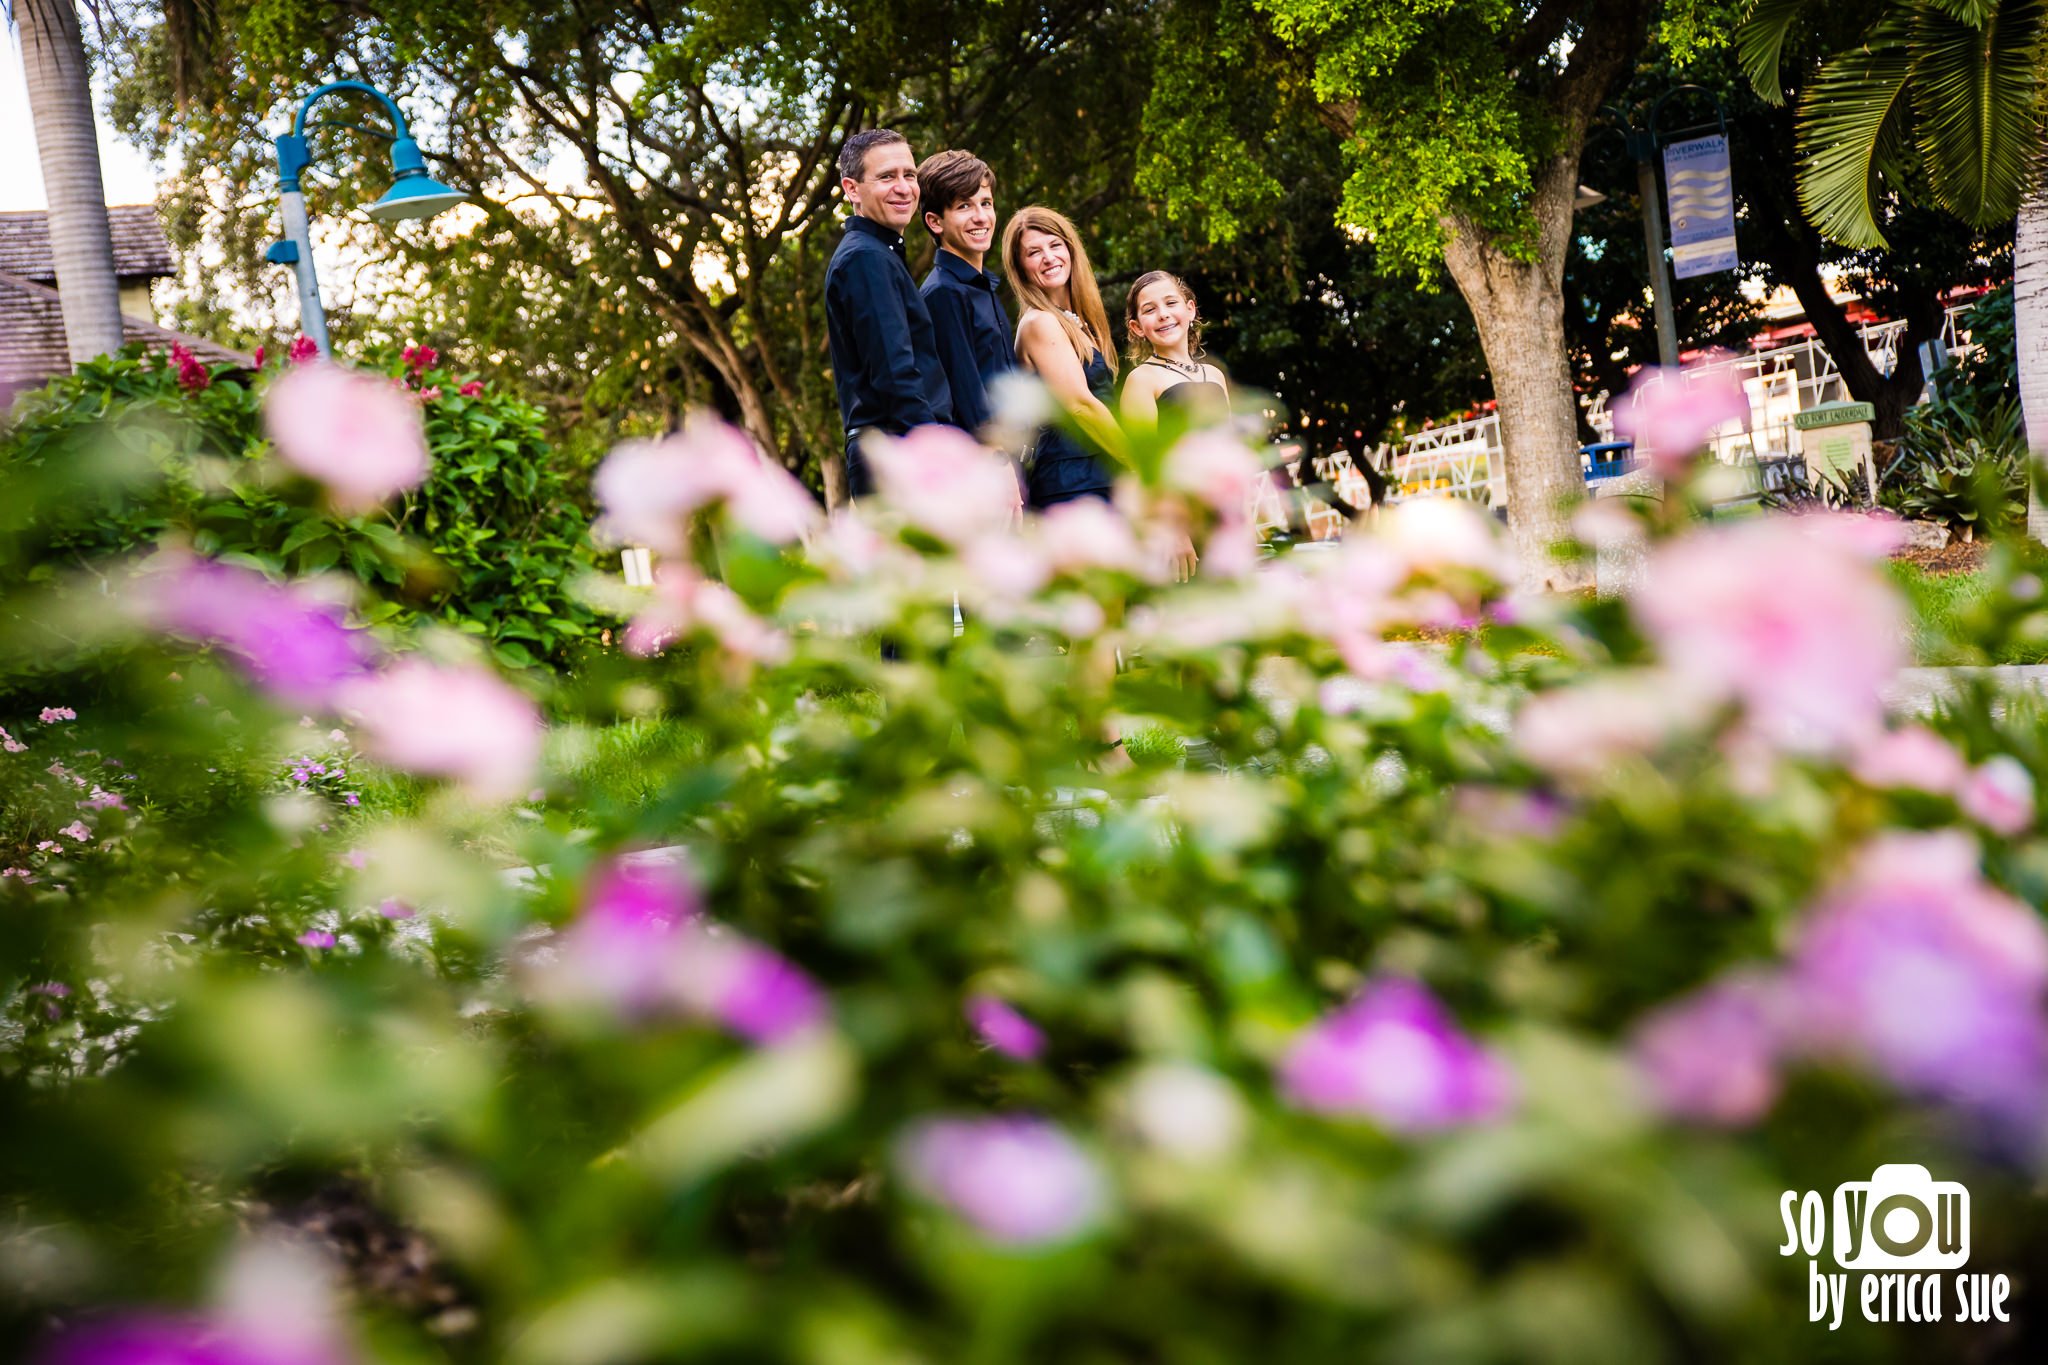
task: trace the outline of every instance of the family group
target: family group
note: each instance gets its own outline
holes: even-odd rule
[[[830,356],[844,428],[848,492],[857,498],[872,491],[861,442],[870,431],[898,435],[932,422],[980,433],[994,416],[990,387],[1006,371],[1021,369],[1037,375],[1073,422],[1044,428],[1023,458],[1026,503],[1040,509],[1081,497],[1109,497],[1114,467],[1088,433],[1113,427],[1112,403],[1126,420],[1155,421],[1161,405],[1184,404],[1202,418],[1228,413],[1227,379],[1200,355],[1196,302],[1184,283],[1167,271],[1152,271],[1134,281],[1124,309],[1129,371],[1119,389],[1119,360],[1094,272],[1072,221],[1048,207],[1032,205],[1015,212],[1002,231],[1000,262],[1020,312],[1013,332],[1000,278],[987,264],[997,226],[994,177],[986,163],[965,150],[942,151],[919,162],[901,134],[880,128],[850,136],[838,157],[842,189],[854,213],[827,270],[825,292]],[[935,241],[935,263],[920,287],[911,273],[903,235],[915,219]]]

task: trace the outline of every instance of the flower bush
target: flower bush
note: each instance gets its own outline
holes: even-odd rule
[[[2041,711],[1974,691],[1920,722],[1887,714],[1880,692],[1902,659],[1879,522],[1822,515],[1696,525],[1672,502],[1644,516],[1651,567],[1627,601],[1521,599],[1488,518],[1450,501],[1406,505],[1341,544],[1261,560],[1238,511],[1250,455],[1132,436],[1124,520],[1089,505],[1024,519],[996,456],[938,432],[879,453],[880,498],[825,523],[731,432],[702,420],[599,471],[603,517],[665,547],[658,586],[608,589],[631,644],[522,692],[462,637],[350,643],[316,592],[247,580],[188,560],[107,572],[103,612],[74,626],[119,707],[43,721],[73,695],[48,687],[5,715],[8,879],[0,882],[0,1151],[10,1275],[0,1342],[50,1359],[589,1360],[1436,1360],[1947,1357],[1981,1350],[1985,1326],[1810,1325],[1805,1261],[1780,1256],[1780,1197],[1914,1161],[1973,1190],[1974,1269],[2022,1271],[2048,1248],[2039,1199],[2048,1097],[2048,852],[2033,794],[2048,765]],[[619,789],[580,776],[607,726],[659,722],[690,734]],[[2039,564],[2015,548],[1994,557],[1987,635],[2037,629]],[[1104,736],[1144,734],[1149,761],[1105,774]],[[1166,566],[1184,534],[1204,552],[1197,581],[1176,586]],[[2021,1273],[2015,1318],[2041,1312],[2040,1285]],[[9,586],[9,617],[40,610],[34,590]]]
[[[317,361],[308,344],[250,374],[208,367],[187,353],[162,361],[135,348],[91,363],[22,398],[0,436],[0,473],[35,523],[15,522],[16,558],[0,569],[18,581],[49,582],[109,555],[151,547],[167,537],[274,575],[342,574],[359,586],[363,618],[400,627],[435,621],[485,638],[502,665],[563,664],[599,627],[570,586],[594,562],[575,485],[544,437],[538,409],[442,367],[432,348],[412,346],[353,375]],[[294,474],[325,480],[326,495],[314,498]],[[270,411],[293,417],[264,423],[264,402],[275,389]]]

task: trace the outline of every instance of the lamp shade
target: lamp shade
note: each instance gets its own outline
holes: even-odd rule
[[[367,207],[366,212],[373,220],[386,223],[429,217],[468,200],[469,194],[441,184],[419,171],[402,173],[382,197]]]

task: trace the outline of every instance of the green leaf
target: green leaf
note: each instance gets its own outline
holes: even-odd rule
[[[1888,244],[1877,221],[1875,198],[1883,162],[1894,159],[1908,112],[1912,64],[1903,20],[1893,19],[1879,25],[1865,46],[1827,60],[1801,100],[1798,133],[1801,160],[1798,182],[1801,206],[1822,234],[1851,247],[1884,247]]]
[[[277,553],[287,555],[308,545],[321,538],[332,534],[332,527],[321,518],[309,517],[298,522],[279,547]]]
[[[1812,0],[1753,0],[1735,35],[1736,54],[1742,69],[1761,98],[1772,104],[1784,104],[1785,96],[1780,75],[1786,42],[1794,22],[1808,7]]]
[[[1964,22],[1929,6],[1916,13],[1912,34],[1912,89],[1918,149],[1926,165],[1932,192],[1945,208],[1973,226],[1985,227],[2014,217],[2025,185],[2030,158],[2041,146],[2041,124],[2035,108],[2040,85],[2038,67],[2043,7],[2039,0],[1999,5],[1979,23]]]

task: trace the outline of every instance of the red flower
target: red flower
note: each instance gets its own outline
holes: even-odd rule
[[[294,365],[304,364],[317,358],[319,353],[317,345],[309,338],[302,335],[295,339],[289,350],[288,359]]]
[[[178,384],[188,392],[199,392],[209,387],[212,379],[211,370],[180,342],[173,342],[170,348],[169,359],[178,368]]]
[[[266,348],[260,345],[256,349],[253,356],[254,364],[257,369],[261,369],[265,362]]]
[[[484,386],[482,380],[471,380],[461,385],[458,390],[459,395],[468,398],[472,398],[481,394]]]
[[[406,346],[402,352],[402,357],[411,371],[415,374],[432,367],[438,362],[438,352],[432,347],[415,344]]]

